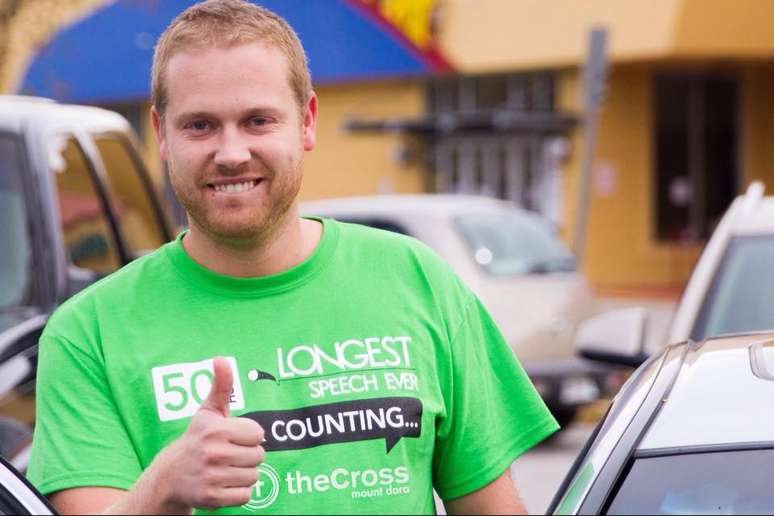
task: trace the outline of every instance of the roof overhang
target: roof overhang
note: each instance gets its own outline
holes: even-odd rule
[[[345,126],[347,130],[354,132],[377,132],[400,133],[423,137],[431,137],[482,132],[502,132],[560,134],[572,129],[578,124],[579,118],[574,114],[566,112],[521,112],[505,110],[478,111],[455,113],[437,113],[411,118],[379,119],[350,119]]]

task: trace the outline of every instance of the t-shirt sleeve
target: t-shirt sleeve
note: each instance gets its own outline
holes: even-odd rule
[[[51,336],[44,333],[40,340],[36,398],[36,423],[28,475],[31,482],[45,495],[68,488],[95,486],[129,489],[142,471],[133,446],[114,403],[110,387],[98,358],[88,351],[59,336]]]
[[[498,478],[519,455],[557,430],[558,426],[486,310],[477,298],[468,304],[463,321],[452,338],[447,369],[440,379],[446,408],[446,417],[438,424],[434,457],[434,481],[436,490],[443,500],[454,499],[480,489]]]

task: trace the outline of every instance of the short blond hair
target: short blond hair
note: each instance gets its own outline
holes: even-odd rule
[[[285,20],[270,10],[244,0],[208,0],[189,7],[175,18],[160,36],[154,51],[152,70],[151,101],[162,118],[167,107],[166,72],[169,61],[174,54],[180,50],[206,46],[228,46],[256,42],[264,42],[280,50],[287,59],[289,72],[288,80],[303,115],[312,90],[311,79],[305,52],[297,35]]]

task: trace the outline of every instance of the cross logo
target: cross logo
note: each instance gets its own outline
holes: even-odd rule
[[[242,507],[248,510],[253,511],[261,510],[273,504],[279,494],[280,484],[279,476],[276,470],[267,464],[260,464],[258,467],[258,478],[256,482],[253,486],[252,496],[250,500],[245,504]]]

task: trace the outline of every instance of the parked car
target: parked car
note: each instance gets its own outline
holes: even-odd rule
[[[770,307],[770,300],[774,298],[774,197],[763,197],[764,189],[761,183],[753,182],[744,194],[736,198],[723,216],[704,249],[694,269],[678,304],[663,344],[690,340],[698,341],[710,336],[753,331],[774,330],[774,311]],[[605,340],[605,331],[611,330],[618,335],[637,333],[642,326],[647,330],[648,311],[642,309],[636,317],[626,310],[605,313],[598,316],[607,322],[595,325],[604,335],[589,335],[588,339]],[[643,334],[641,360],[651,351],[644,348],[647,335]]]
[[[6,461],[0,456],[0,514],[17,515],[26,515],[30,514],[41,515],[47,515],[56,514],[55,510],[49,503],[31,484]]]
[[[24,470],[34,416],[34,387],[38,338],[51,312],[68,297],[137,257],[171,239],[173,234],[137,148],[136,139],[127,121],[116,113],[92,107],[64,105],[49,100],[24,97],[0,96],[0,269],[0,444],[0,451]]]
[[[705,248],[679,301],[667,338],[674,343],[649,358],[650,350],[645,348],[648,311],[638,307],[606,313],[585,321],[578,329],[575,343],[583,356],[603,362],[639,367],[618,395],[576,461],[549,508],[549,513],[569,514],[604,513],[725,513],[772,513],[774,500],[766,482],[774,454],[774,422],[766,409],[774,392],[774,333],[748,333],[774,329],[774,313],[769,304],[774,289],[774,197],[764,197],[761,183],[754,183],[728,209]]]
[[[334,199],[302,203],[301,209],[305,214],[329,217],[342,221],[357,223],[410,235],[426,243],[445,259],[469,287],[477,294],[488,309],[540,393],[562,426],[570,422],[579,406],[597,399],[605,385],[608,369],[574,357],[573,334],[578,323],[593,313],[594,301],[584,276],[577,270],[574,258],[557,237],[545,220],[508,202],[477,196],[420,194],[416,195],[391,195]]]
[[[671,345],[641,366],[617,395],[603,420],[589,440],[548,509],[548,514],[771,514],[774,510],[774,496],[770,480],[774,474],[774,418],[769,408],[774,397],[774,333],[768,332],[714,338]],[[638,352],[636,338],[626,343],[633,355]],[[621,346],[614,352],[623,353]]]

